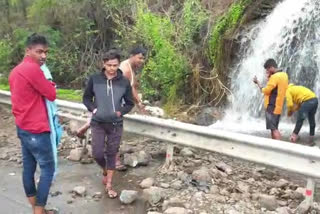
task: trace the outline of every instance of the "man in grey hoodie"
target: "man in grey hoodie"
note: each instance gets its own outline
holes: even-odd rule
[[[92,114],[91,124],[90,124],[92,131],[92,145],[93,155],[97,163],[103,170],[103,182],[105,186],[105,190],[110,198],[114,198],[117,197],[117,192],[112,189],[112,179],[115,169],[116,157],[119,147],[123,129],[123,115],[128,114],[134,106],[132,90],[129,80],[125,77],[119,69],[120,61],[120,55],[114,51],[108,51],[103,58],[103,67],[102,71],[91,76],[89,80],[83,96],[83,103]],[[105,137],[107,137],[107,144],[105,144]]]

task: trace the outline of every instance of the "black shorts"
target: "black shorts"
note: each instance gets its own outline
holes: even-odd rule
[[[275,130],[279,129],[278,128],[279,123],[280,119],[280,115],[275,115],[277,114],[271,113],[266,111],[266,129]]]

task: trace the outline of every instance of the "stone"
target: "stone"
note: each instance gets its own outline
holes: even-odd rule
[[[279,188],[283,188],[289,185],[289,181],[288,181],[284,179],[280,179],[280,180],[276,182],[275,186]]]
[[[244,193],[248,193],[250,190],[249,184],[248,186],[245,182],[241,181],[238,181],[237,183],[237,187],[239,188],[237,188],[240,192]]]
[[[169,200],[165,200],[162,205],[162,210],[164,210],[164,211],[168,209],[168,207],[180,207],[185,208],[185,204],[184,203],[181,199],[177,198],[170,198]]]
[[[80,161],[82,154],[82,148],[74,148],[76,149],[72,149],[70,152],[69,156],[67,158],[68,160],[75,161]]]
[[[149,112],[152,116],[161,117],[165,116],[164,115],[164,110],[158,107],[150,106],[145,106],[145,110]]]
[[[198,183],[203,182],[209,182],[211,181],[211,177],[209,173],[209,169],[205,167],[201,167],[203,168],[193,171],[192,176],[192,180],[194,180],[198,182]]]
[[[135,201],[138,197],[138,192],[133,190],[123,190],[122,192],[121,190],[120,198],[119,196],[121,202],[124,204],[130,204]]]
[[[176,190],[180,190],[182,187],[182,181],[181,180],[177,180],[175,181],[171,184],[171,187]]]
[[[180,156],[181,155],[184,157],[189,157],[193,156],[193,151],[190,149],[186,147],[187,148],[183,148],[180,152]]]
[[[73,190],[74,193],[82,197],[84,197],[86,194],[86,188],[83,186],[76,186]]]
[[[277,209],[278,208],[278,204],[275,196],[273,196],[261,194],[259,197],[259,202],[261,206],[262,207],[266,208],[268,210],[273,211]]]
[[[133,153],[134,151],[134,147],[130,145],[121,145],[120,150],[119,149],[120,154]]]
[[[221,161],[217,163],[216,166],[218,169],[228,174],[228,175],[232,174],[232,168],[228,165]]]
[[[277,214],[291,214],[291,211],[290,213],[289,208],[285,207],[281,207],[276,209]]]
[[[8,160],[9,158],[9,157],[8,153],[2,153],[4,154],[0,154],[0,160]]]
[[[146,214],[161,214],[163,213],[151,211]]]
[[[158,187],[151,187],[147,189],[144,189],[143,192],[143,197],[152,205],[154,205],[161,201],[161,200],[163,197],[163,189]]]
[[[181,171],[177,173],[177,177],[182,181],[186,183],[190,182],[191,180],[192,179],[188,177],[190,176],[186,173],[182,171]]]
[[[210,187],[210,193],[213,194],[217,194],[221,191],[219,191],[219,187],[216,185],[214,185]]]
[[[149,163],[151,159],[151,156],[144,151],[140,151],[140,153],[139,151],[137,155],[138,163],[139,165],[143,166],[147,166]]]
[[[168,187],[169,189],[170,185],[166,183],[160,183],[160,187],[163,188],[167,189]]]
[[[165,214],[188,214],[188,212],[185,208],[179,207],[171,207],[167,209],[164,213]]]
[[[154,179],[150,177],[151,178],[147,178],[143,180],[140,184],[140,187],[144,189],[149,188],[152,186],[153,186],[154,182]]]
[[[80,127],[83,125],[81,124],[77,121],[75,120],[71,120],[69,123],[69,129],[72,135],[75,135]]]
[[[100,192],[95,192],[93,196],[91,197],[97,199],[98,197],[98,199],[102,198],[102,193]]]
[[[123,164],[128,166],[135,167],[138,165],[138,159],[136,155],[134,154],[124,154],[124,159]]]

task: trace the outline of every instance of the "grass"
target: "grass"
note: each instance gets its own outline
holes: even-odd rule
[[[57,95],[58,99],[73,101],[80,102],[82,101],[82,92],[81,90],[65,89],[58,89],[57,91]]]
[[[80,102],[82,101],[82,92],[81,90],[65,89],[58,89],[57,92],[57,97],[58,99],[71,101]],[[0,82],[0,90],[10,91],[9,90],[9,85],[2,82]]]

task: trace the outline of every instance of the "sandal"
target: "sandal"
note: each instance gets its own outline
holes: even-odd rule
[[[108,195],[108,196],[110,199],[114,199],[118,196],[117,192],[114,191],[111,186],[107,185],[106,184],[105,190]]]
[[[127,169],[128,168],[124,165],[120,163],[121,164],[116,165],[116,170],[119,171],[126,171]]]

